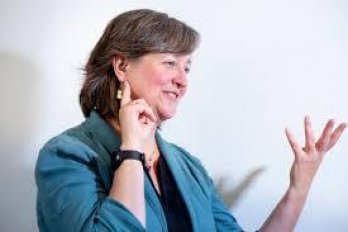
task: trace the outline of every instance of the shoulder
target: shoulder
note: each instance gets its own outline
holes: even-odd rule
[[[58,163],[58,161],[69,160],[73,160],[81,162],[79,163],[84,163],[88,162],[96,156],[94,150],[88,145],[89,141],[93,140],[89,137],[87,132],[83,126],[84,124],[71,128],[48,140],[40,150],[39,155],[37,160],[36,169],[54,163]]]
[[[77,137],[70,135],[66,133],[62,133],[48,140],[45,144],[40,150],[39,155],[39,157],[46,152],[52,152],[56,153],[59,152],[63,152],[69,154],[81,154],[81,151],[87,151],[91,150],[90,148]]]

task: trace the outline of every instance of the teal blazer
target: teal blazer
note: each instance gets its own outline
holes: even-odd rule
[[[123,204],[108,196],[112,184],[113,172],[111,171],[110,154],[120,147],[120,139],[112,129],[96,112],[92,112],[90,116],[81,124],[64,132],[48,141],[40,151],[35,170],[35,176],[38,189],[37,200],[37,217],[40,231],[74,232],[85,231],[168,231],[165,216],[160,202],[147,176],[145,176],[146,224],[146,230],[137,219]],[[211,179],[199,160],[180,147],[171,143],[166,142],[157,131],[156,138],[161,153],[166,160],[175,180],[181,195],[187,207],[193,230],[198,232],[207,231],[242,231],[235,219],[228,211],[216,190]]]

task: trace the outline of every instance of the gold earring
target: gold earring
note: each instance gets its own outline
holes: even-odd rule
[[[123,95],[123,91],[120,89],[117,90],[117,94],[116,98],[120,100],[122,99]]]

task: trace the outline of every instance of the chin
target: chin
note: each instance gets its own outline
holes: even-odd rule
[[[168,110],[160,112],[159,113],[158,118],[159,116],[160,121],[164,121],[172,118],[176,115],[176,110]]]

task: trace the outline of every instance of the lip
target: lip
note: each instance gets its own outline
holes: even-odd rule
[[[165,90],[167,91],[162,91],[164,92],[166,96],[172,100],[177,100],[179,97],[179,93],[175,91]]]

